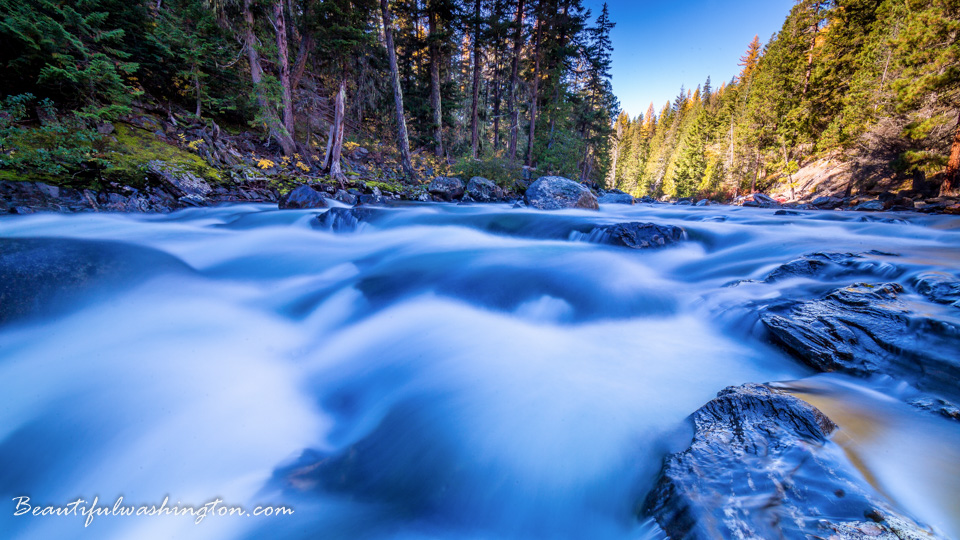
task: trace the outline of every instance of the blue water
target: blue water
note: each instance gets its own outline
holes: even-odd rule
[[[756,309],[787,298],[810,298],[856,281],[905,283],[923,271],[960,272],[960,219],[938,216],[817,212],[781,217],[766,209],[606,205],[599,211],[543,213],[500,206],[411,205],[380,210],[355,232],[335,233],[312,224],[317,211],[280,211],[260,204],[180,211],[171,215],[45,214],[0,218],[0,238],[22,238],[108,253],[114,269],[50,297],[33,313],[19,314],[0,327],[0,535],[5,537],[178,538],[658,538],[657,526],[634,515],[667,454],[687,447],[690,434],[683,420],[727,385],[790,380],[799,393],[814,384],[821,406],[840,423],[843,443],[894,502],[955,539],[960,533],[960,425],[903,406],[891,396],[908,390],[889,382],[815,375],[767,341]],[[158,504],[165,498],[197,507],[218,497],[234,506],[282,505],[295,509],[294,515],[265,517],[136,517],[100,516],[86,528],[78,516],[12,516],[19,495],[39,504],[63,505],[79,498]],[[593,225],[640,220],[684,227],[688,241],[666,249],[637,251],[586,242]],[[755,283],[780,264],[817,251],[862,253],[878,249],[854,273]],[[956,308],[927,303],[908,292],[907,297],[942,319],[958,322]]]

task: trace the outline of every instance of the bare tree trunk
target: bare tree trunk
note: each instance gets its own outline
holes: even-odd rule
[[[533,159],[535,135],[538,105],[539,93],[540,65],[541,65],[540,50],[542,27],[542,20],[543,14],[538,10],[536,28],[535,48],[534,49],[535,63],[530,111],[529,135],[526,164],[529,168],[533,166]]]
[[[940,196],[950,196],[957,195],[960,190],[960,117],[958,117],[958,121],[947,167],[945,171],[945,178],[940,190]]]
[[[518,134],[519,124],[519,111],[516,102],[516,93],[518,82],[519,64],[522,47],[524,8],[524,0],[518,0],[516,15],[514,23],[515,27],[512,68],[510,81],[508,89],[508,111],[511,118],[510,135],[508,149],[508,155],[511,160],[515,160],[517,153]]]
[[[283,0],[277,0],[274,6],[274,15],[281,88],[281,96],[283,115],[283,126],[290,138],[294,138],[295,122],[293,108],[290,67],[284,4]]]
[[[381,12],[384,29],[384,34],[389,60],[394,96],[398,128],[398,144],[401,157],[401,164],[404,174],[409,178],[415,177],[410,155],[409,142],[404,111],[403,100],[393,36],[391,15],[388,0],[380,0]]]
[[[260,110],[265,119],[270,135],[277,140],[286,155],[291,155],[297,151],[293,140],[281,125],[275,111],[264,93],[262,85],[263,77],[263,70],[256,44],[256,37],[254,33],[254,19],[251,6],[252,0],[244,0],[244,18],[245,22],[244,35],[245,46],[250,64],[251,76]]]
[[[480,63],[481,49],[480,44],[481,14],[481,0],[475,0],[474,17],[473,56],[473,90],[471,110],[471,154],[473,159],[476,159],[478,155],[479,137],[479,125],[478,110],[481,68]]]
[[[346,81],[341,81],[338,92],[335,99],[335,107],[334,122],[331,132],[332,140],[330,156],[328,165],[331,178],[339,182],[343,186],[345,179],[341,166],[341,158],[344,127]]]
[[[443,139],[440,76],[441,53],[437,35],[439,31],[436,13],[432,9],[429,15],[429,42],[430,65],[430,99],[433,117],[433,124],[435,144],[435,156],[440,157],[444,156]]]

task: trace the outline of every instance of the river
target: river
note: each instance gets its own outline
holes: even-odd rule
[[[960,219],[944,216],[821,211],[782,215],[761,208],[603,205],[600,211],[537,212],[508,206],[409,205],[378,210],[355,231],[334,232],[315,225],[316,211],[279,211],[263,204],[194,209],[163,215],[105,214],[9,216],[0,218],[0,238],[25,240],[12,245],[60,261],[60,272],[84,275],[57,290],[57,274],[13,277],[17,290],[35,304],[0,318],[0,529],[9,537],[182,538],[659,538],[663,532],[634,514],[657,477],[664,457],[689,445],[688,416],[729,384],[777,381],[821,408],[841,426],[836,437],[875,485],[901,507],[954,538],[960,538],[960,424],[920,412],[896,400],[902,384],[815,373],[769,342],[756,311],[785,298],[814,298],[857,281],[907,283],[921,271],[960,271]],[[61,506],[80,498],[108,503],[202,505],[217,498],[232,506],[277,505],[295,509],[293,515],[254,517],[209,515],[197,525],[193,516],[98,516],[85,528],[83,516],[14,516],[17,496],[36,504]],[[632,221],[681,226],[688,238],[676,246],[642,251],[587,242],[591,225]],[[763,282],[768,272],[802,255],[823,251],[863,254],[863,264],[838,274]],[[960,323],[960,310],[927,303],[940,317]]]

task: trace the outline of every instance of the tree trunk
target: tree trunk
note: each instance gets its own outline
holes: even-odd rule
[[[540,51],[543,13],[538,13],[537,17],[535,45],[534,49],[535,63],[533,78],[532,95],[531,100],[529,134],[526,164],[529,168],[533,166],[533,159],[539,92],[540,66],[541,64]]]
[[[806,96],[809,88],[809,84],[812,73],[813,62],[817,36],[819,31],[819,20],[820,6],[819,2],[815,2],[813,24],[811,29],[812,33],[808,54],[807,64],[804,78],[804,82],[802,96]]]
[[[608,185],[613,187],[615,189],[619,188],[617,174],[618,163],[620,155],[620,148],[623,135],[623,123],[618,119],[616,126],[616,134],[613,146],[610,172],[608,175]]]
[[[343,186],[345,178],[341,166],[341,158],[344,127],[346,81],[341,81],[338,92],[335,98],[335,107],[334,122],[331,132],[330,156],[328,165],[331,178],[339,182]]]
[[[384,34],[390,66],[398,128],[398,145],[401,157],[401,164],[404,174],[409,178],[415,177],[410,155],[409,142],[404,111],[402,91],[400,83],[396,52],[394,45],[392,26],[392,19],[387,0],[380,0],[381,12],[384,29]]]
[[[303,37],[300,42],[297,58],[291,76],[291,90],[295,91],[298,87],[305,70],[307,62],[314,45],[312,34],[307,33]]]
[[[947,167],[945,171],[945,179],[941,186],[940,193],[941,196],[954,196],[960,193],[960,117],[958,117],[958,121]]]
[[[196,94],[196,106],[195,115],[198,119],[201,117],[202,107],[202,91],[199,79],[199,74],[195,66],[194,78]]]
[[[518,78],[520,58],[522,48],[524,8],[524,0],[518,0],[516,15],[514,23],[515,27],[513,55],[511,75],[508,91],[508,110],[511,120],[509,144],[508,145],[508,155],[511,160],[516,160],[518,137],[519,111],[516,102],[516,91],[518,83]]]
[[[294,138],[295,123],[293,109],[290,66],[284,5],[283,0],[277,0],[274,6],[275,29],[276,35],[278,60],[280,75],[282,108],[283,112],[283,126],[290,138]]]
[[[480,63],[481,49],[480,44],[481,14],[481,0],[475,0],[474,17],[473,56],[473,90],[471,110],[471,154],[473,159],[476,159],[478,155],[479,137],[479,124],[478,111],[481,69]]]
[[[443,143],[441,91],[440,84],[440,75],[441,53],[439,44],[437,15],[432,9],[429,15],[429,42],[430,65],[430,100],[433,117],[433,125],[435,144],[435,155],[441,158],[444,154]]]
[[[261,113],[264,117],[271,136],[277,140],[286,155],[292,155],[297,151],[293,140],[282,127],[275,111],[263,91],[263,70],[256,44],[256,37],[254,33],[254,19],[251,6],[252,0],[244,0],[244,18],[245,22],[244,35],[244,40],[250,66],[251,78]]]
[[[500,148],[500,124],[501,102],[501,91],[502,87],[501,74],[501,52],[498,45],[495,53],[494,64],[495,62],[494,77],[494,91],[493,114],[493,147],[495,153]]]

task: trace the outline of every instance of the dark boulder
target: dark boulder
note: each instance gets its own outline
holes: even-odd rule
[[[960,379],[960,328],[950,321],[936,319],[926,313],[916,312],[911,305],[899,298],[904,291],[898,283],[875,285],[859,283],[831,292],[824,299],[791,303],[771,308],[761,314],[761,320],[776,341],[808,365],[821,371],[837,371],[857,376],[885,375],[906,382],[919,389],[943,395],[955,400],[960,396],[956,381]]]
[[[336,233],[349,232],[353,232],[357,230],[362,222],[366,221],[377,212],[374,208],[362,207],[347,208],[335,207],[321,214],[316,217],[316,225],[320,228],[329,229]]]
[[[764,282],[771,283],[797,277],[816,277],[820,279],[833,279],[854,275],[878,277],[888,279],[898,277],[904,271],[899,267],[876,257],[892,256],[886,253],[872,251],[861,254],[847,253],[820,252],[806,255],[782,265],[772,271],[765,277]]]
[[[831,196],[822,196],[816,198],[810,203],[812,206],[822,210],[832,210],[838,208],[844,204],[843,199]]]
[[[891,504],[867,482],[857,468],[848,461],[842,449],[828,438],[837,426],[815,407],[782,391],[758,383],[726,388],[689,418],[695,431],[689,449],[667,457],[655,488],[648,495],[642,509],[642,515],[653,517],[668,536],[675,539],[700,539],[769,538],[792,539],[827,538],[847,539],[877,537],[889,540],[934,538],[911,518],[894,510]]]
[[[465,188],[466,194],[473,202],[496,202],[501,201],[504,197],[504,193],[502,189],[493,182],[485,178],[479,177],[472,177]]]
[[[294,189],[288,193],[280,197],[278,205],[280,209],[301,209],[326,208],[328,205],[324,197],[323,193],[311,185],[303,184]]]
[[[588,188],[574,181],[559,176],[548,176],[537,179],[526,191],[524,198],[527,205],[541,210],[554,210],[570,208],[577,208],[597,210],[599,206],[596,198]]]
[[[453,177],[436,177],[429,185],[428,189],[429,193],[444,201],[452,201],[461,198],[464,193],[464,187],[463,183],[459,178]]]
[[[884,203],[879,200],[869,200],[858,203],[852,210],[859,211],[880,211],[885,210]]]
[[[608,190],[598,198],[598,202],[602,204],[634,204],[634,198],[630,195],[619,190],[613,189],[615,190]]]
[[[587,240],[592,242],[626,247],[635,249],[654,248],[666,246],[683,240],[685,236],[683,229],[675,226],[664,226],[651,223],[632,222],[595,227],[587,236]]]

